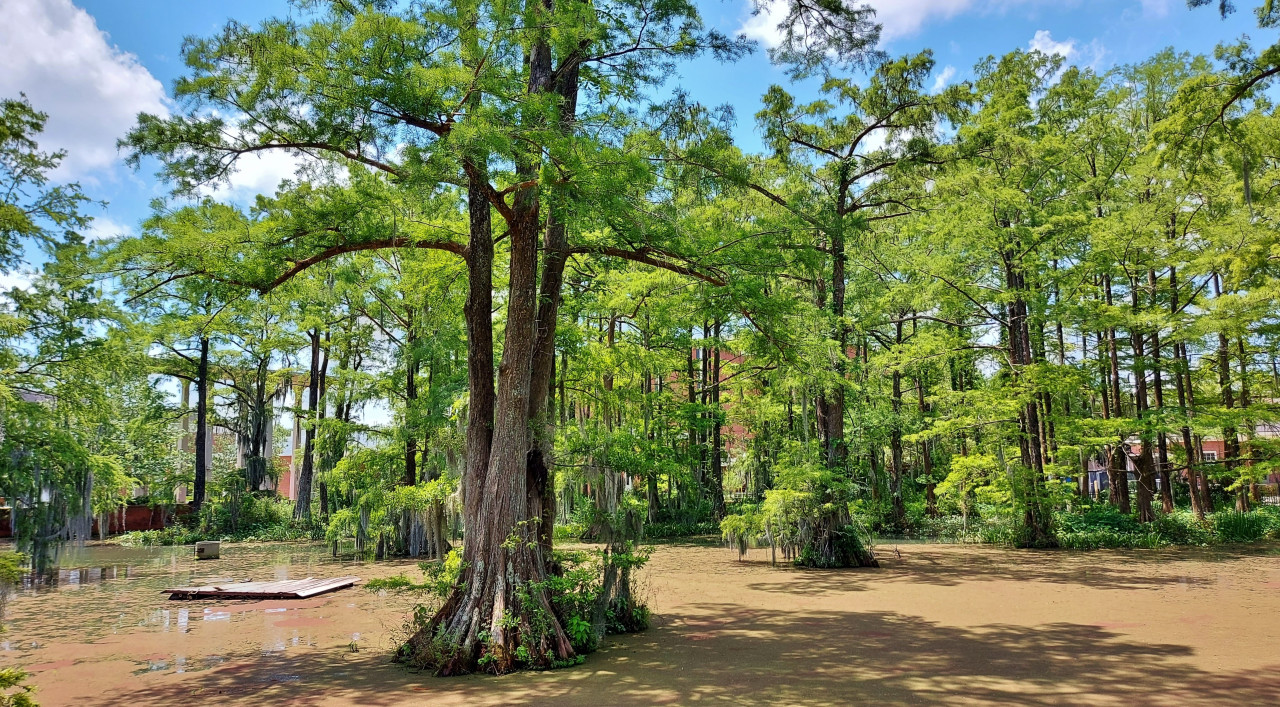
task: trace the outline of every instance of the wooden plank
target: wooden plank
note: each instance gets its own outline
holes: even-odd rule
[[[302,589],[297,592],[298,598],[305,598],[333,591],[351,586],[358,580],[358,577],[348,576],[324,581]]]
[[[161,591],[170,594],[171,599],[215,598],[301,599],[322,594],[352,586],[360,578],[353,576],[319,579],[310,577],[297,580],[282,580],[267,582],[253,582],[247,581],[222,583],[199,586],[170,588]]]

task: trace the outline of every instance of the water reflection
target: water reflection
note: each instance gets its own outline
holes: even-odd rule
[[[100,567],[60,568],[47,571],[43,576],[32,573],[24,574],[19,589],[32,592],[46,591],[64,587],[74,588],[83,585],[128,577],[131,569],[128,565],[111,565]]]
[[[288,651],[346,646],[349,640],[384,624],[374,614],[388,610],[408,612],[415,598],[398,596],[381,598],[358,589],[335,595],[290,601],[214,600],[170,601],[163,589],[232,580],[263,581],[346,575],[368,575],[363,563],[349,558],[333,559],[330,546],[285,543],[257,545],[234,545],[225,549],[221,560],[198,562],[191,547],[139,548],[99,545],[66,548],[50,584],[25,583],[13,592],[0,651],[6,662],[34,668],[37,674],[52,673],[62,679],[63,671],[82,671],[98,661],[127,661],[128,669],[111,668],[119,675],[188,673],[207,669],[225,661],[261,661],[266,656],[288,663]],[[382,571],[416,571],[416,560],[381,562]]]

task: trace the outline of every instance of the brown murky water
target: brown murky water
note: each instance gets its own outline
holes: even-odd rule
[[[413,598],[351,589],[303,601],[168,601],[158,590],[207,578],[272,579],[357,575],[367,579],[417,571],[414,562],[361,563],[333,561],[323,547],[301,544],[225,545],[222,560],[197,563],[190,548],[134,549],[94,546],[65,556],[58,587],[23,591],[9,602],[8,631],[0,637],[0,665],[19,665],[30,671],[44,705],[299,704],[535,704],[584,705],[722,702],[737,704],[960,703],[1131,705],[1153,704],[1280,704],[1280,546],[1095,553],[1031,552],[972,546],[909,545],[881,547],[881,570],[811,571],[769,567],[766,551],[753,551],[743,563],[730,550],[691,543],[658,546],[642,583],[657,614],[653,630],[617,639],[578,667],[544,673],[440,680],[392,665],[387,659],[413,606]]]

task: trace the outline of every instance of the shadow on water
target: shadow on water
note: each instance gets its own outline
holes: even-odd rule
[[[654,558],[672,601],[644,634],[616,638],[581,666],[546,673],[437,679],[389,663],[393,626],[412,599],[354,591],[298,602],[170,602],[159,599],[158,589],[214,573],[190,557],[190,549],[87,548],[76,570],[117,566],[116,579],[62,584],[54,591],[25,597],[10,632],[12,647],[0,655],[26,663],[50,682],[95,674],[96,703],[145,706],[242,702],[262,704],[685,704],[708,701],[747,705],[880,703],[947,704],[974,702],[1013,704],[1280,704],[1280,662],[1258,645],[1263,664],[1250,670],[1207,667],[1194,641],[1142,640],[1113,626],[1083,623],[1077,615],[1049,614],[1039,622],[1016,624],[998,614],[975,625],[952,625],[903,600],[890,608],[867,609],[867,590],[877,589],[881,602],[910,583],[942,587],[971,586],[947,597],[985,592],[985,582],[1040,582],[1048,604],[1055,589],[1120,591],[1149,603],[1182,572],[1180,564],[1240,560],[1265,571],[1276,546],[1097,553],[1013,552],[992,547],[904,552],[882,569],[848,571],[772,570],[755,554],[742,563],[700,543],[672,543]],[[362,574],[358,563],[330,558],[326,547],[303,545],[237,546],[216,565],[219,575],[258,579]],[[379,643],[351,633],[351,612],[359,612]],[[66,642],[62,652],[46,655],[22,642]],[[413,570],[416,562],[379,563],[379,575]],[[797,603],[786,596],[826,592],[834,595]]]
[[[967,628],[942,625],[894,612],[769,612],[744,609],[741,605],[708,603],[695,607],[715,620],[675,620],[640,635],[625,637],[578,668],[519,676],[436,679],[387,665],[386,656],[332,652],[307,653],[291,660],[284,674],[274,662],[243,662],[205,675],[198,684],[167,684],[129,693],[131,703],[162,706],[193,697],[212,700],[250,697],[264,703],[316,704],[327,700],[382,706],[416,699],[457,703],[547,704],[568,705],[690,703],[710,700],[739,704],[847,704],[853,702],[944,704],[973,701],[1013,704],[1280,704],[1280,684],[1270,677],[1279,666],[1248,672],[1210,672],[1197,666],[1187,646],[1135,642],[1098,626],[1057,623],[1032,627],[995,625]]]

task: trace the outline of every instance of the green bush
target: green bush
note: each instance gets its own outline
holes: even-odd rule
[[[201,510],[199,517],[191,516],[179,518],[177,524],[157,530],[129,531],[110,539],[124,546],[162,546],[185,545],[207,540],[220,540],[226,542],[278,542],[320,538],[323,534],[318,526],[301,523],[293,519],[293,502],[273,497],[246,496],[242,499],[233,525],[230,512],[226,505],[216,504]]]
[[[662,539],[716,535],[719,531],[719,526],[712,520],[693,522],[671,522],[649,523],[644,526],[644,537],[652,539]]]
[[[461,553],[457,548],[448,553],[443,561],[427,561],[418,563],[424,577],[423,583],[416,583],[410,580],[403,574],[387,578],[377,578],[369,580],[364,586],[367,591],[377,592],[382,590],[401,592],[405,591],[424,592],[442,602],[446,599],[461,575],[462,569]]]
[[[11,667],[0,669],[0,707],[39,707],[30,694],[35,690],[34,686],[25,684],[26,679],[30,675],[21,669]]]
[[[1225,543],[1240,543],[1255,542],[1266,537],[1271,530],[1273,520],[1271,514],[1263,511],[1248,512],[1228,511],[1221,511],[1209,517],[1218,540]]]
[[[1141,524],[1133,514],[1123,514],[1110,504],[1100,503],[1055,513],[1055,527],[1061,547],[1071,549],[1128,548],[1152,548],[1179,545],[1207,545],[1213,543],[1255,542],[1267,538],[1280,539],[1280,508],[1262,507],[1247,513],[1225,511],[1212,515],[1202,524],[1190,510],[1181,509],[1169,514],[1157,513],[1153,523]],[[988,504],[980,504],[966,520],[956,515],[930,517],[923,515],[913,518],[907,537],[952,542],[972,542],[994,544],[1013,544],[1017,537],[1017,522],[1010,514]]]
[[[587,532],[587,528],[584,524],[576,522],[569,522],[571,523],[557,524],[553,530],[554,540],[575,542],[580,541]]]

